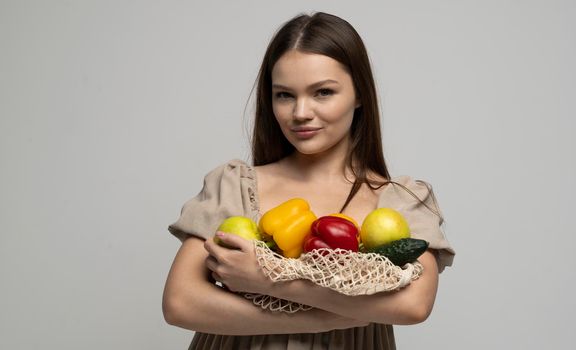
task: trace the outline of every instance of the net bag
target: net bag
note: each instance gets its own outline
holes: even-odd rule
[[[362,253],[339,249],[331,249],[323,248],[302,254],[298,259],[285,258],[270,249],[264,242],[255,240],[254,245],[258,262],[265,275],[275,282],[289,281],[299,279],[306,279],[316,284],[350,296],[365,295],[398,290],[420,277],[424,268],[417,262],[407,264],[402,267],[394,265],[388,258],[376,253]],[[309,306],[265,295],[245,293],[245,297],[264,309],[291,313],[312,308]]]

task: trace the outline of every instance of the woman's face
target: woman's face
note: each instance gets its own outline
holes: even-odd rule
[[[317,54],[303,53],[295,50],[291,50],[284,54],[275,64],[272,71],[272,100],[273,112],[285,136],[298,152],[309,155],[322,153],[335,148],[347,150],[349,143],[349,133],[355,109],[359,106],[351,76],[339,62],[327,56]]]

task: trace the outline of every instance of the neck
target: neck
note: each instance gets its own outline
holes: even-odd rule
[[[298,170],[293,173],[295,177],[303,181],[324,183],[329,182],[344,182],[348,183],[353,180],[353,175],[347,164],[347,143],[344,147],[337,147],[319,154],[304,154],[296,151],[289,156],[285,158],[286,165]]]

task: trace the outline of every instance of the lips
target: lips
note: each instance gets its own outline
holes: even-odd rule
[[[306,127],[302,126],[300,127],[295,127],[291,128],[291,130],[296,136],[297,137],[301,139],[307,139],[312,137],[316,135],[323,128],[317,127]]]

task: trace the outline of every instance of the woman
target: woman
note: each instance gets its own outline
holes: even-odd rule
[[[236,159],[211,171],[206,177],[202,191],[184,205],[180,218],[168,230],[183,241],[167,279],[163,302],[164,315],[168,323],[197,332],[190,349],[395,349],[392,324],[414,324],[424,321],[431,312],[437,289],[439,271],[451,263],[454,252],[440,229],[442,218],[428,184],[405,177],[390,179],[382,153],[377,97],[367,53],[360,37],[349,23],[333,15],[318,13],[294,17],[277,32],[268,47],[258,76],[256,115],[253,138],[253,167]],[[423,275],[407,287],[397,292],[360,296],[346,296],[304,280],[275,283],[266,278],[257,263],[252,243],[234,235],[216,234],[228,245],[239,249],[229,249],[216,245],[211,239],[221,221],[229,216],[242,215],[258,220],[262,213],[293,197],[305,197],[318,217],[340,211],[360,222],[376,207],[394,207],[403,214],[411,227],[412,236],[428,240],[431,248],[418,259],[424,267]],[[312,306],[312,310],[289,314],[264,311],[245,298],[215,285],[218,280],[231,290],[270,295]]]

